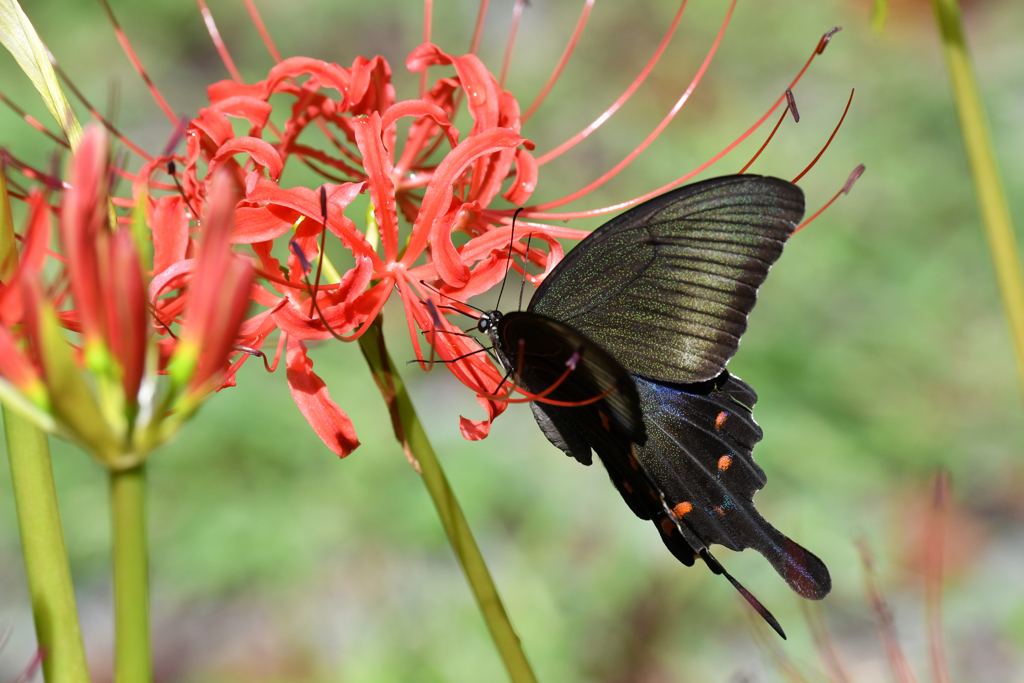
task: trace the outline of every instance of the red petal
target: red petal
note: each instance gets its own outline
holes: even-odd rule
[[[460,415],[460,430],[464,438],[471,441],[481,440],[487,438],[493,420],[504,411],[507,406],[507,403],[499,403],[482,398],[478,396],[477,399],[480,404],[488,413],[488,419],[479,421],[470,420]]]
[[[266,168],[271,179],[276,181],[280,176],[283,166],[283,162],[277,151],[273,146],[259,138],[246,136],[232,139],[221,145],[216,154],[209,164],[208,174],[212,177],[218,166],[238,153],[247,153],[255,163]]]
[[[326,385],[313,371],[313,362],[307,357],[305,345],[298,340],[289,337],[286,352],[287,378],[293,399],[307,421],[328,448],[341,457],[345,457],[360,445],[350,419],[331,399]]]
[[[109,148],[105,131],[94,125],[89,125],[70,163],[69,182],[71,186],[64,194],[60,217],[60,236],[67,264],[75,306],[79,314],[85,336],[95,339],[105,339],[104,333],[105,327],[99,280],[99,266],[97,254],[97,242],[108,220],[106,196],[106,175]]]
[[[455,253],[450,236],[441,233],[437,220],[446,213],[453,199],[452,187],[468,166],[480,157],[500,150],[516,148],[524,139],[509,129],[496,128],[468,138],[461,143],[444,158],[435,170],[427,189],[402,263],[408,267],[412,265],[422,252],[429,237],[433,247],[439,275],[450,285],[461,286],[469,279],[468,270]]]
[[[398,222],[394,187],[390,175],[393,168],[389,153],[385,148],[381,136],[381,117],[375,112],[368,117],[355,118],[352,123],[358,148],[363,158],[363,164],[368,176],[369,189],[384,248],[384,257],[386,262],[391,263],[396,259],[398,247]]]
[[[538,175],[538,168],[534,157],[526,149],[517,149],[515,156],[516,176],[512,185],[502,196],[514,205],[524,205],[536,188]]]
[[[304,57],[294,57],[282,61],[271,69],[264,83],[265,92],[264,99],[271,92],[276,91],[280,83],[286,79],[306,75],[312,75],[321,86],[334,88],[343,96],[347,96],[350,85],[350,74],[339,65]]]
[[[225,98],[214,103],[215,108],[227,115],[247,119],[252,125],[258,129],[265,127],[273,108],[269,103],[255,97],[239,96]]]
[[[177,195],[168,195],[160,198],[154,202],[151,216],[149,221],[153,236],[154,255],[153,274],[159,274],[175,263],[185,258],[189,240],[188,229],[189,225],[184,198]]]
[[[355,115],[368,114],[372,112],[383,112],[393,104],[395,99],[395,91],[391,81],[391,70],[389,64],[380,55],[368,60],[360,56],[356,58],[350,71],[351,82],[348,94],[350,101],[351,112]]]
[[[207,94],[209,99],[212,104],[216,104],[224,100],[232,97],[243,96],[255,98],[262,98],[265,90],[261,84],[255,84],[249,85],[230,80],[225,80],[213,84],[207,87]]]

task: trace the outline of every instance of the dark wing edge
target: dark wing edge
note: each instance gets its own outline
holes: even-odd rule
[[[804,213],[804,195],[797,186],[776,178],[744,175],[713,179],[679,188],[642,204],[601,226],[570,252],[538,288],[528,309],[570,324],[614,354],[629,372],[670,382],[696,382],[716,378],[736,351],[759,287]]]

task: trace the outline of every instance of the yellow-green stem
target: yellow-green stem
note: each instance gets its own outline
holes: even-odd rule
[[[938,22],[965,146],[973,178],[981,215],[986,231],[998,283],[1015,348],[1021,382],[1024,389],[1024,283],[1013,225],[1005,197],[992,144],[983,103],[979,94],[964,34],[958,0],[932,0]]]
[[[148,558],[146,524],[146,477],[144,464],[127,470],[110,472],[110,489],[113,524],[113,570],[115,621],[115,683],[150,683],[152,679],[152,665],[149,632],[148,587]]]
[[[7,448],[29,590],[38,644],[44,654],[43,669],[44,679],[51,683],[88,683],[89,677],[57,501],[47,435],[18,414],[4,406],[2,410]]]
[[[390,413],[396,436],[406,453],[419,463],[422,477],[436,508],[450,543],[461,565],[511,679],[515,683],[535,683],[536,679],[502,603],[489,571],[453,492],[430,444],[385,345],[379,318],[359,340],[361,349],[368,363]]]

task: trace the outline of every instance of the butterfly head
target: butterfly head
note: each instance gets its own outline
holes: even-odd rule
[[[477,327],[480,332],[486,334],[489,338],[494,339],[496,335],[499,324],[502,318],[502,313],[497,310],[482,313],[478,320]]]

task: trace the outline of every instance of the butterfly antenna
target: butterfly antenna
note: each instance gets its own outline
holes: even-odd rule
[[[430,285],[423,280],[420,280],[419,283],[428,289],[441,296],[456,302],[482,314],[486,313],[486,311],[472,305],[449,296],[450,295],[445,294],[436,288]],[[451,309],[465,316],[466,314],[455,308]]]
[[[500,310],[500,301],[507,278],[507,274],[512,262],[512,254],[514,243],[514,234],[515,222],[518,215],[523,209],[523,207],[519,207],[513,215],[510,238],[510,242],[505,274],[499,294],[495,304],[495,310]]]
[[[532,232],[529,233],[526,248],[526,255],[523,268],[523,277],[520,292],[518,306],[517,310],[522,311],[522,305],[523,293],[527,276],[527,266],[529,261],[530,245],[532,238]]]
[[[724,576],[760,616],[786,641],[787,638],[780,624],[767,608],[748,590],[726,571],[718,561],[712,556],[707,548],[703,548],[698,552],[713,573]]]
[[[436,334],[440,331],[444,331],[440,313],[432,300],[428,298],[425,303],[425,305],[431,318],[432,324],[430,343],[431,350],[430,357],[425,371],[429,373],[432,369],[436,359]]]
[[[453,359],[447,360],[436,360],[435,363],[443,364],[448,363],[454,363],[470,356],[489,351],[494,347],[487,347],[485,348],[481,348],[471,352],[462,355]],[[419,362],[418,360],[411,360],[406,362],[407,365]]]

